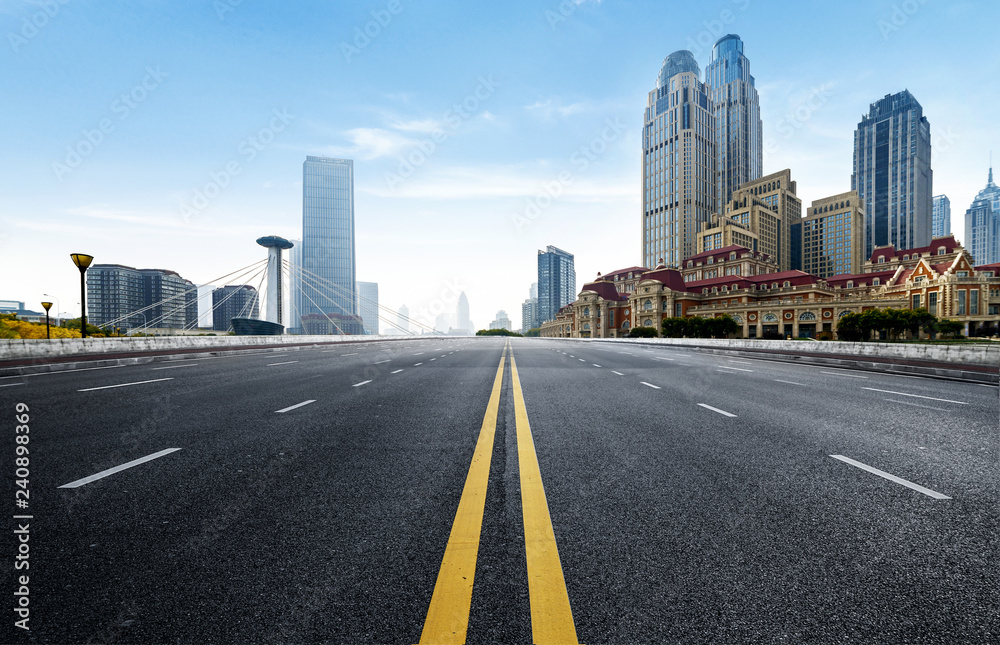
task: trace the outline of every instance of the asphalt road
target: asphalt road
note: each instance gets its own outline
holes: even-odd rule
[[[560,643],[574,635],[578,643],[999,643],[1000,639],[1000,405],[998,387],[704,354],[689,349],[578,341],[438,338],[261,352],[0,379],[4,423],[5,567],[3,590],[9,604],[0,643]],[[28,631],[16,627],[17,613],[22,575],[28,575]],[[17,445],[29,448],[29,481],[17,485]],[[27,406],[29,432],[17,431],[16,404]],[[152,456],[156,457],[97,479],[86,478]]]

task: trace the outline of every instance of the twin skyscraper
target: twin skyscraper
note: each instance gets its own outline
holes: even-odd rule
[[[760,179],[763,173],[763,136],[758,93],[741,37],[729,34],[715,42],[703,81],[699,65],[691,51],[680,50],[665,58],[654,88],[648,95],[643,132],[642,254],[644,266],[679,266],[684,259],[699,253],[698,234],[726,216],[731,199],[744,184]],[[931,237],[932,175],[930,165],[930,128],[919,104],[907,90],[874,102],[855,133],[852,188],[861,199],[865,213],[864,236],[866,257],[878,245],[895,244],[898,249],[929,245]],[[803,241],[791,239],[798,217],[782,222],[777,259],[784,269],[801,267],[788,266]]]

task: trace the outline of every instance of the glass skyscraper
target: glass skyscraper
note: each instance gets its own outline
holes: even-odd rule
[[[700,82],[700,68],[690,50],[681,50],[671,54],[664,60],[654,89],[649,92],[644,116],[643,145],[642,203],[643,233],[642,250],[643,264],[648,267],[656,266],[662,258],[667,265],[676,267],[683,259],[696,253],[697,233],[718,209],[717,189],[716,122],[708,84]],[[553,314],[542,297],[544,287],[539,273],[539,303],[541,320],[549,320]]]
[[[762,157],[762,128],[758,93],[755,87],[754,77],[750,74],[750,62],[743,53],[743,42],[738,35],[730,34],[720,39],[714,46],[710,63],[706,68],[706,82],[710,89],[715,118],[715,138],[717,157],[716,196],[720,205],[725,205],[740,185],[761,177],[763,164]]]
[[[994,183],[992,168],[990,168],[987,186],[979,192],[966,214],[964,247],[972,254],[975,264],[979,265],[1000,262],[1000,188]]]
[[[299,293],[294,296],[299,301],[295,308],[300,317],[311,314],[332,314],[352,316],[357,315],[355,289],[356,284],[355,261],[353,160],[308,156],[303,165],[303,233],[301,259],[302,275]],[[291,321],[292,327],[299,327],[299,321]]]
[[[371,282],[357,282],[357,310],[363,321],[364,333],[367,335],[379,335],[379,299],[378,284]]]
[[[538,306],[537,315],[539,323],[553,319],[560,308],[576,300],[576,277],[574,263],[574,256],[553,246],[548,246],[546,251],[538,251]]]
[[[951,218],[950,199],[945,195],[933,196],[932,207],[932,237],[942,237],[951,235]]]
[[[863,117],[855,133],[852,187],[864,200],[866,206],[865,253],[868,258],[876,246],[893,244],[897,249],[911,249],[930,245],[932,223],[932,184],[930,127],[921,106],[908,90],[888,96],[871,104],[869,114]]]

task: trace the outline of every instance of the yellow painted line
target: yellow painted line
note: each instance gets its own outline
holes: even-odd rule
[[[460,645],[465,644],[472,597],[474,579],[488,484],[505,362],[502,356],[479,436],[434,590],[420,639],[420,645]]]
[[[532,628],[532,642],[536,645],[562,645],[578,643],[576,631],[541,476],[515,360],[511,355],[511,365],[524,526],[526,555]]]

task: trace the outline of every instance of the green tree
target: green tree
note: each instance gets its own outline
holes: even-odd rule
[[[851,342],[858,342],[866,339],[866,334],[863,329],[862,324],[862,318],[861,314],[852,312],[842,316],[837,323],[837,335],[840,340]]]
[[[639,326],[634,328],[629,332],[628,337],[633,338],[653,338],[658,337],[658,333],[654,327]]]
[[[708,334],[714,338],[727,338],[731,335],[736,333],[740,330],[740,326],[728,313],[718,317],[705,320],[705,328]]]
[[[956,338],[960,338],[965,327],[965,326],[962,322],[946,319],[941,319],[938,323],[939,331],[943,337]]]
[[[540,335],[540,328],[531,328],[523,335],[526,337],[539,337]]]
[[[663,320],[661,325],[663,336],[669,338],[680,338],[686,335],[687,329],[687,322],[685,318],[681,317],[668,317]]]

